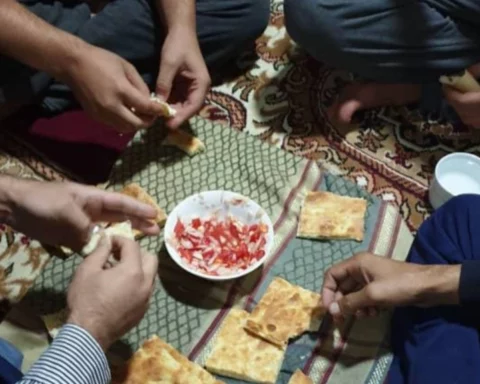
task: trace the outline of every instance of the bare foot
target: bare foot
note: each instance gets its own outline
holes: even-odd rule
[[[367,83],[353,83],[345,87],[341,93],[336,103],[329,109],[328,114],[332,121],[347,124],[351,123],[354,114],[359,111],[376,107],[398,105],[403,105],[418,101],[421,93],[421,89],[419,85],[409,84],[389,84]]]

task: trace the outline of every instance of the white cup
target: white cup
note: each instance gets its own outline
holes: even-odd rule
[[[429,199],[433,208],[437,209],[453,197],[464,194],[480,194],[480,158],[472,154],[466,153],[453,153],[444,157],[437,163],[432,181],[429,190]]]

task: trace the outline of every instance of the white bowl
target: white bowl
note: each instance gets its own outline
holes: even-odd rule
[[[453,197],[464,194],[480,194],[480,158],[474,155],[466,153],[453,153],[444,157],[437,163],[431,185],[429,189],[429,199],[433,208],[437,209]]]
[[[217,190],[215,191],[206,191],[190,196],[175,207],[168,217],[164,228],[166,248],[173,260],[183,269],[196,276],[206,279],[216,281],[221,281],[235,279],[247,275],[262,265],[268,257],[271,251],[273,244],[274,234],[272,222],[264,210],[254,201],[246,197],[234,192]],[[244,224],[252,225],[258,223],[264,223],[267,227],[265,254],[263,257],[246,269],[239,272],[227,275],[214,276],[206,274],[196,270],[183,260],[179,254],[175,246],[175,241],[174,228],[179,218],[184,222],[189,221],[195,217],[209,217],[214,215],[220,220],[225,219],[229,216],[237,219]]]

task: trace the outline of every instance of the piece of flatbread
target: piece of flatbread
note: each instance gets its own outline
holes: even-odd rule
[[[251,334],[244,327],[249,316],[248,312],[238,309],[232,309],[227,317],[223,322],[222,326],[216,338],[212,352],[208,358],[205,365],[206,369],[210,372],[224,376],[256,383],[275,384],[284,358],[285,350]]]
[[[52,339],[53,339],[57,336],[60,329],[64,326],[67,321],[69,313],[68,309],[64,308],[58,312],[41,316],[47,330]]]
[[[313,384],[313,381],[308,377],[300,370],[296,370],[295,372],[290,379],[289,383],[287,384]]]
[[[126,221],[127,222],[117,223],[113,224],[106,228],[100,229],[93,233],[90,239],[89,243],[83,247],[81,253],[84,257],[88,255],[95,251],[101,238],[102,234],[108,237],[112,237],[116,236],[123,237],[134,240],[135,234],[130,222]]]
[[[321,302],[321,295],[292,284],[278,277],[272,281],[264,295],[253,311],[246,323],[245,328],[249,331],[280,347],[284,348],[290,339],[299,336],[305,332],[318,330],[322,318],[326,311]]]
[[[132,183],[125,186],[119,193],[126,195],[151,206],[154,207],[157,213],[155,221],[161,229],[165,224],[167,217],[166,213],[164,211],[148,193],[136,183]],[[134,229],[135,238],[139,238],[143,235],[141,231]]]
[[[480,85],[477,81],[471,74],[468,70],[466,70],[458,74],[441,76],[439,80],[441,83],[450,86],[460,92],[464,93],[471,92],[480,91]]]
[[[224,384],[209,373],[197,364],[192,362],[168,344],[159,338],[155,336],[145,342],[141,348],[136,352],[125,366],[112,372],[112,383],[116,384]]]
[[[315,191],[307,193],[301,210],[297,235],[298,237],[314,239],[344,240],[351,239],[358,241],[362,241],[364,236],[365,218],[367,207],[367,201],[364,199],[341,196],[328,192]]]
[[[161,105],[162,110],[162,114],[161,116],[165,117],[170,118],[174,117],[176,114],[178,112],[167,103],[163,101],[154,93],[152,93],[150,97],[151,99],[152,100]]]
[[[167,135],[161,145],[167,146],[171,146],[175,147],[179,149],[187,154],[192,157],[200,153],[205,151],[205,146],[203,142],[199,139],[181,130],[177,129],[178,130],[171,130]]]

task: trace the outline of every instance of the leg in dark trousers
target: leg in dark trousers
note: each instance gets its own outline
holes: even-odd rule
[[[480,306],[447,306],[423,309],[414,307],[399,308],[394,313],[391,330],[394,359],[389,375],[388,384],[408,383],[415,384],[440,384],[444,383],[469,384],[480,383],[480,345],[478,328],[480,324]],[[465,195],[453,199],[438,210],[420,227],[408,258],[409,262],[421,264],[463,264],[475,260],[480,260],[480,195]]]

